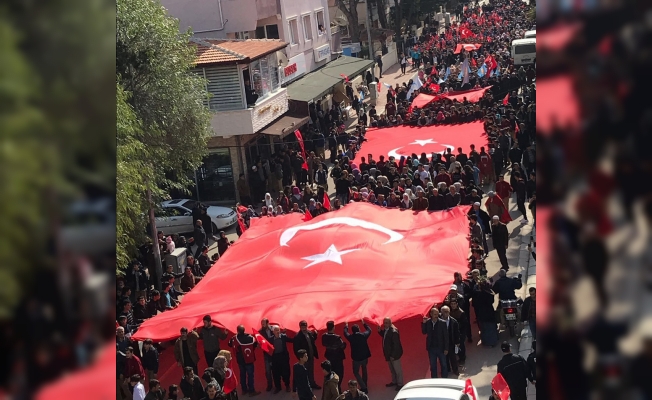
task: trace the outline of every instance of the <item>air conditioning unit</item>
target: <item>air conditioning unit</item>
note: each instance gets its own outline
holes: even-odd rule
[[[187,264],[186,251],[185,247],[175,249],[172,253],[165,256],[165,266],[171,265],[173,266],[173,270],[175,274],[183,273]]]

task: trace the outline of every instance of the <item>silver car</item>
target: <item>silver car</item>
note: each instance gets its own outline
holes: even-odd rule
[[[198,201],[187,199],[174,199],[161,203],[161,207],[164,215],[158,216],[156,218],[157,229],[163,232],[164,235],[179,234],[193,232],[194,228],[192,214],[192,209],[196,207]],[[207,206],[207,213],[210,217],[212,225],[212,231],[216,233],[235,224],[237,220],[236,212],[230,208],[217,206]]]

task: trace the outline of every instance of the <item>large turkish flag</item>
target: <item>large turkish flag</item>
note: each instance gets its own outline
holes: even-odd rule
[[[291,214],[272,218],[252,219],[252,225],[211,269],[195,288],[184,297],[179,307],[156,316],[144,322],[133,338],[140,340],[150,338],[161,341],[177,338],[181,327],[194,328],[202,325],[203,315],[210,315],[212,320],[232,331],[241,323],[249,330],[259,326],[262,318],[268,318],[271,323],[295,330],[300,320],[305,320],[316,329],[323,329],[329,319],[339,323],[364,319],[379,324],[386,315],[395,320],[426,314],[429,308],[447,294],[455,272],[467,270],[468,240],[467,206],[439,212],[417,212],[383,208],[365,203],[354,203],[304,222],[301,214]]]
[[[475,144],[477,151],[482,146],[487,146],[487,139],[482,122],[473,122],[464,124],[420,127],[400,126],[388,128],[368,129],[366,136],[367,141],[363,145],[359,154],[363,155],[372,154],[377,161],[380,155],[396,157],[397,162],[401,155],[409,156],[413,153],[419,155],[424,151],[429,159],[432,153],[445,154],[447,146],[453,150],[453,154],[457,154],[456,148],[462,147],[464,152],[468,154],[471,144]]]

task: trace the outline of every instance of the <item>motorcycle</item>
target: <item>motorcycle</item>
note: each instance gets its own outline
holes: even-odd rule
[[[501,309],[505,320],[505,324],[509,332],[511,338],[516,335],[516,328],[518,321],[518,316],[520,313],[520,309],[523,303],[522,299],[515,300],[500,300]]]

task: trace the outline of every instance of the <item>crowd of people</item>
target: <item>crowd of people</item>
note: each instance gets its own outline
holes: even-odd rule
[[[243,233],[251,218],[266,218],[290,213],[309,214],[313,218],[355,202],[367,202],[381,207],[429,211],[445,210],[460,205],[468,205],[470,252],[468,274],[456,273],[447,298],[435,305],[421,324],[432,377],[458,375],[466,360],[466,343],[471,343],[478,332],[483,345],[492,347],[498,344],[499,311],[494,306],[496,294],[500,300],[516,299],[515,291],[521,287],[521,278],[507,278],[509,230],[508,198],[514,196],[524,224],[536,222],[535,125],[536,78],[533,67],[514,67],[510,53],[510,43],[531,28],[527,4],[508,0],[492,0],[490,8],[468,7],[461,11],[461,21],[446,28],[444,34],[433,28],[416,37],[399,60],[403,73],[411,63],[416,77],[387,91],[387,105],[380,112],[373,106],[368,110],[350,85],[346,91],[359,120],[356,126],[348,131],[343,127],[344,112],[337,103],[325,110],[319,101],[310,107],[311,131],[304,143],[309,152],[283,147],[270,158],[257,160],[248,176],[241,175],[236,185],[241,200],[239,234]],[[158,243],[163,253],[185,246],[188,266],[179,274],[169,265],[162,278],[162,291],[152,289],[152,277],[139,261],[133,261],[123,279],[118,279],[116,336],[118,392],[123,398],[172,399],[237,399],[237,390],[228,385],[236,363],[239,370],[240,395],[256,396],[254,373],[255,350],[260,342],[241,326],[228,344],[231,350],[222,349],[219,341],[227,339],[227,331],[217,328],[207,315],[202,328],[183,327],[173,345],[174,357],[183,373],[179,384],[163,389],[157,379],[160,345],[147,339],[141,346],[129,339],[141,323],[159,313],[175,308],[231,244],[223,232],[205,232],[201,209],[197,210],[194,236],[188,238],[159,234]],[[367,364],[371,355],[367,342],[373,330],[364,322],[344,327],[343,337],[335,333],[333,321],[321,337],[324,359],[315,373],[315,359],[320,359],[316,332],[307,329],[307,321],[300,321],[298,334],[292,336],[263,320],[259,332],[275,348],[271,355],[263,351],[267,392],[291,391],[302,400],[315,399],[314,390],[322,389],[322,400],[368,400]],[[451,124],[482,120],[489,145],[432,155],[418,154],[396,158],[369,154],[360,157],[368,127]],[[388,317],[378,329],[391,380],[386,386],[400,390],[404,383],[401,362],[403,351],[399,332]],[[537,380],[533,362],[521,360],[503,343],[504,359],[498,364],[516,399],[522,399],[526,382]],[[520,320],[529,324],[531,333],[536,334],[536,289],[531,289],[520,314]],[[449,100],[447,93],[491,87],[478,102]],[[495,250],[502,267],[495,282],[488,277],[485,261],[491,250]],[[420,109],[410,105],[420,93],[436,96],[432,102]],[[203,340],[204,358],[208,367],[199,378],[197,341]],[[347,347],[355,376],[354,380],[344,380],[345,351]],[[454,52],[459,43],[482,43],[480,50]],[[218,254],[208,257],[208,239],[213,236],[220,243]],[[292,368],[287,344],[291,342],[296,363]],[[334,182],[335,198],[329,198],[329,178]],[[471,322],[471,307],[478,327],[475,331]]]

